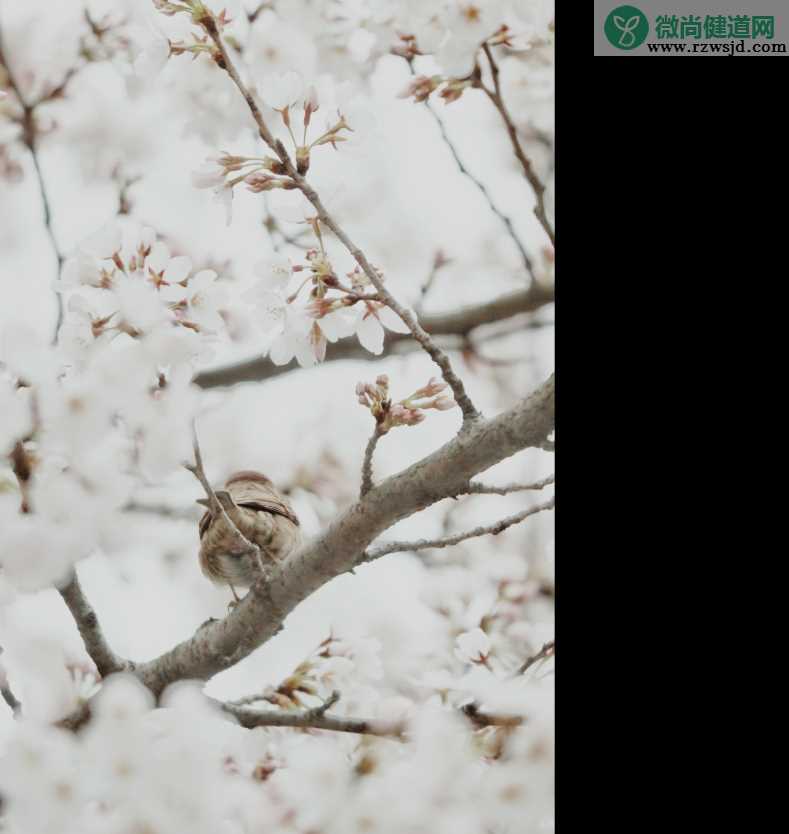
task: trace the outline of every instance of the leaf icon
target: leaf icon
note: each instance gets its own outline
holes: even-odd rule
[[[621,16],[615,15],[613,18],[614,22],[618,29],[623,30],[625,29],[625,21]]]
[[[638,24],[640,17],[637,13],[629,19],[625,25],[625,29],[628,31],[632,31]]]

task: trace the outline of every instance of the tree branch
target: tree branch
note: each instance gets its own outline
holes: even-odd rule
[[[133,664],[117,656],[110,647],[104,636],[96,614],[83,592],[75,570],[68,584],[58,590],[72,614],[87,652],[95,664],[99,674],[103,677],[119,671],[133,671]]]
[[[413,551],[425,549],[442,548],[455,545],[465,540],[486,535],[497,535],[513,525],[521,522],[530,516],[545,510],[553,509],[556,500],[552,498],[547,502],[531,507],[516,514],[506,517],[491,525],[481,526],[465,532],[442,538],[429,540],[423,539],[412,541],[394,541],[385,543],[365,553],[359,563],[367,563],[394,552]]]
[[[0,664],[0,694],[6,703],[11,709],[15,716],[21,712],[21,702],[15,696],[8,682],[4,667]],[[3,655],[3,649],[0,645],[0,655]]]
[[[388,737],[401,741],[405,740],[407,732],[407,722],[403,720],[390,720],[334,716],[325,714],[328,708],[339,699],[339,693],[335,692],[323,705],[312,709],[293,712],[274,710],[262,710],[241,706],[236,702],[220,703],[222,710],[236,718],[243,727],[250,729],[263,726],[288,727],[307,729],[316,729]],[[479,710],[476,704],[472,703],[460,707],[460,711],[478,729],[489,726],[514,727],[521,725],[524,721],[523,717],[516,715],[502,715],[486,713]]]
[[[421,314],[426,298],[434,283],[441,269],[451,261],[446,258],[442,250],[439,249],[436,253],[433,260],[430,271],[420,290],[419,298],[414,307],[415,312],[421,319]]]
[[[467,426],[472,421],[479,419],[480,415],[467,394],[461,380],[454,371],[447,355],[435,343],[417,321],[412,311],[401,305],[387,289],[378,273],[372,267],[363,251],[355,245],[326,209],[316,191],[296,169],[282,143],[274,140],[251,93],[243,83],[225,47],[215,21],[209,11],[199,21],[219,51],[216,61],[230,76],[243,96],[257,125],[261,138],[278,156],[288,175],[316,210],[318,219],[326,228],[330,229],[352,256],[376,290],[381,300],[395,312],[409,328],[413,337],[440,368],[442,376],[453,391],[454,397],[463,414],[463,425]]]
[[[527,670],[537,662],[552,656],[555,654],[555,641],[549,641],[543,645],[539,652],[526,659],[516,672],[516,676],[524,674]]]
[[[473,476],[522,449],[538,446],[553,429],[554,413],[554,380],[552,376],[532,394],[496,418],[476,421],[471,427],[425,458],[374,486],[365,496],[343,512],[319,535],[303,545],[283,563],[274,567],[267,580],[260,580],[226,618],[202,627],[190,638],[159,657],[137,667],[134,674],[157,695],[169,684],[184,678],[205,680],[237,663],[280,631],[287,615],[302,601],[333,578],[351,570],[370,543],[392,524],[445,498],[459,493]]]
[[[483,304],[463,307],[453,312],[426,316],[423,320],[423,327],[434,336],[465,336],[478,327],[509,319],[517,315],[532,312],[554,301],[554,290],[534,283],[528,290],[510,293]],[[234,364],[200,372],[194,378],[194,383],[203,388],[228,386],[247,381],[262,381],[300,368],[295,361],[287,365],[277,366],[268,357],[257,357]],[[409,335],[387,331],[382,354],[375,355],[361,347],[355,337],[342,339],[328,345],[324,362],[351,359],[376,360],[392,353],[396,347],[414,343]]]
[[[316,714],[314,710],[304,710],[297,712],[289,712],[274,710],[262,710],[225,703],[221,708],[227,713],[235,717],[242,726],[249,729],[264,726],[305,728],[390,737],[402,739],[406,724],[401,721],[389,721],[378,719],[344,717],[322,714]]]
[[[523,150],[518,137],[517,130],[504,102],[500,88],[498,66],[493,56],[489,45],[486,41],[482,46],[489,63],[494,85],[494,90],[490,90],[481,80],[477,80],[477,86],[482,89],[497,109],[505,124],[515,155],[523,167],[524,175],[534,191],[536,199],[535,213],[555,249],[555,234],[546,216],[544,201],[545,187],[534,170],[531,162]]]
[[[66,78],[57,88],[31,105],[26,102],[15,79],[9,63],[4,53],[0,36],[0,63],[5,69],[9,85],[14,93],[22,109],[22,140],[29,151],[33,162],[43,209],[45,230],[57,262],[56,278],[60,278],[64,257],[58,245],[54,234],[50,202],[37,151],[37,130],[35,120],[35,110],[38,105],[48,100],[54,93],[61,92],[76,70],[67,73]],[[56,289],[55,294],[57,309],[56,324],[52,344],[56,344],[63,317],[63,305],[61,293]]]
[[[541,490],[546,486],[554,483],[555,479],[555,475],[550,475],[544,479],[530,484],[522,484],[514,483],[503,486],[488,485],[478,482],[470,482],[462,494],[488,494],[505,495],[513,492],[533,490],[536,491]]]
[[[163,504],[148,504],[135,501],[130,501],[121,508],[122,512],[126,512],[155,515],[165,518],[195,522],[200,518],[193,509],[174,507]]]
[[[443,140],[449,149],[460,172],[472,182],[482,194],[490,209],[499,219],[505,227],[509,236],[512,240],[519,252],[527,272],[535,282],[533,264],[518,236],[510,219],[499,210],[494,203],[487,187],[468,170],[461,159],[456,148],[450,139],[443,121],[431,105],[428,98],[424,102],[426,108],[437,124]]]
[[[382,435],[377,424],[369,440],[365,451],[362,469],[362,480],[360,490],[360,499],[364,497],[373,485],[372,464],[372,460],[378,441]]]
[[[482,712],[476,703],[472,702],[462,707],[461,712],[472,721],[473,724],[479,728],[491,726],[504,727],[517,727],[524,723],[524,718],[516,715],[499,715]]]

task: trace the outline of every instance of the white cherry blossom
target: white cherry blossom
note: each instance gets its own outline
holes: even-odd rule
[[[380,354],[383,350],[385,328],[397,333],[410,333],[409,328],[395,312],[385,305],[377,302],[363,302],[355,305],[356,317],[355,332],[360,343],[367,350],[375,354]]]

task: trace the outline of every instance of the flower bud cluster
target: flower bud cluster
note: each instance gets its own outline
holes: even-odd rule
[[[156,10],[167,16],[173,16],[180,13],[189,14],[194,24],[201,25],[209,24],[212,20],[219,31],[232,22],[224,9],[216,15],[200,0],[181,0],[177,3],[170,0],[153,0],[153,4]]]
[[[400,98],[413,98],[415,102],[420,103],[429,99],[430,95],[440,87],[439,95],[447,104],[459,99],[465,90],[475,85],[474,77],[457,78],[445,77],[440,75],[429,76],[416,76],[398,96]]]
[[[306,86],[301,76],[293,71],[282,74],[272,74],[263,79],[260,91],[262,97],[271,109],[278,113],[283,124],[287,130],[293,145],[297,170],[302,176],[308,172],[310,165],[310,155],[313,148],[330,143],[336,150],[337,143],[347,141],[347,137],[341,131],[353,132],[344,114],[337,110],[337,121],[328,123],[324,131],[309,142],[308,135],[312,121],[312,116],[321,108],[317,92],[313,85]],[[300,126],[294,116],[298,111],[302,113]]]
[[[407,425],[416,425],[425,419],[424,411],[432,409],[443,411],[453,408],[456,404],[454,400],[442,393],[447,388],[447,384],[432,377],[427,384],[402,400],[392,403],[389,393],[389,380],[387,375],[379,375],[374,384],[359,382],[356,387],[356,394],[359,403],[369,409],[376,421],[380,434],[385,434],[393,427]]]

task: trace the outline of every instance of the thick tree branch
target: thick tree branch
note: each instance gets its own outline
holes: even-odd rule
[[[88,654],[95,664],[99,674],[103,677],[116,672],[132,669],[134,665],[116,655],[110,647],[104,636],[96,614],[94,610],[84,594],[75,571],[68,584],[58,590],[72,614]]]
[[[237,663],[281,630],[285,618],[302,601],[333,578],[351,570],[370,543],[395,522],[462,490],[473,476],[525,448],[538,446],[553,429],[554,413],[554,380],[553,375],[530,396],[496,418],[476,421],[471,427],[425,458],[374,486],[366,495],[338,516],[319,536],[307,542],[284,562],[273,569],[267,580],[258,581],[247,595],[225,619],[203,626],[195,635],[154,660],[139,665],[134,673],[157,695],[168,685],[178,680],[188,678],[205,680]]]
[[[425,316],[422,322],[424,328],[433,336],[466,336],[477,327],[506,320],[518,315],[535,311],[554,301],[554,290],[534,283],[528,290],[511,293],[482,304],[464,307],[452,312]],[[295,361],[287,365],[277,366],[266,357],[259,357],[226,366],[199,372],[194,379],[195,384],[203,388],[208,388],[233,385],[241,382],[265,380],[300,368]],[[392,353],[395,348],[414,343],[410,335],[386,331],[383,354],[375,355],[361,347],[355,337],[343,339],[328,345],[324,362],[349,359],[375,360]]]
[[[497,535],[513,525],[521,522],[530,516],[545,510],[553,509],[555,501],[552,497],[550,500],[542,504],[531,507],[516,514],[506,517],[491,525],[480,526],[471,530],[442,538],[429,540],[423,539],[412,541],[395,541],[384,543],[368,551],[360,560],[360,564],[373,561],[381,557],[395,552],[414,551],[425,549],[442,548],[455,545],[465,540],[486,535]]]
[[[456,401],[462,412],[464,426],[481,417],[465,390],[463,383],[454,371],[447,355],[435,343],[427,332],[421,327],[412,311],[398,302],[387,289],[377,271],[372,267],[363,251],[355,245],[324,206],[317,192],[297,170],[282,143],[274,140],[251,93],[243,83],[225,47],[215,21],[209,11],[199,21],[214,43],[219,53],[215,60],[230,76],[243,96],[258,127],[259,134],[265,143],[277,154],[287,174],[315,209],[320,223],[331,230],[356,261],[377,292],[380,299],[396,313],[408,327],[413,337],[440,368],[442,376],[452,390]]]
[[[484,43],[483,48],[490,67],[495,89],[491,90],[479,79],[477,84],[485,93],[497,109],[503,120],[515,154],[523,169],[525,177],[533,189],[536,199],[535,214],[555,249],[555,238],[554,231],[549,222],[545,211],[544,198],[545,187],[535,172],[531,162],[525,153],[520,143],[515,125],[507,109],[501,94],[499,79],[499,69],[488,44]]]

